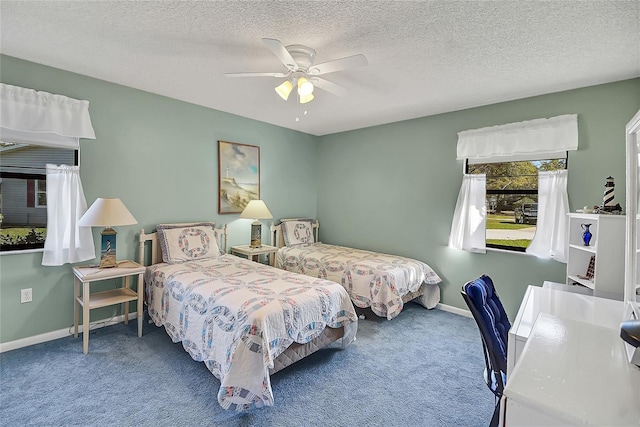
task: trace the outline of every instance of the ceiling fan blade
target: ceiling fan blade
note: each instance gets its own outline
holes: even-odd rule
[[[294,59],[284,46],[279,40],[267,38],[263,38],[262,40],[276,56],[288,69],[294,71],[298,69],[298,65]]]
[[[318,75],[330,73],[343,70],[365,66],[369,63],[363,54],[358,54],[347,57],[322,63],[310,67],[309,74],[314,75]]]
[[[339,96],[343,96],[347,94],[348,90],[344,87],[324,79],[322,78],[314,77],[310,80],[315,86],[332,94]]]
[[[283,78],[288,76],[288,73],[283,73],[263,72],[265,73],[257,72],[242,72],[240,73],[225,73],[225,76],[234,78],[237,77],[272,77]]]

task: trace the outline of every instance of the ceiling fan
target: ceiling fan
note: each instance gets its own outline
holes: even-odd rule
[[[267,38],[261,39],[286,68],[286,72],[261,72],[225,73],[225,77],[267,77],[286,78],[286,80],[274,89],[286,101],[296,85],[300,103],[307,103],[314,99],[313,90],[317,87],[330,93],[340,96],[344,95],[348,89],[318,76],[335,72],[367,65],[367,60],[365,56],[360,54],[350,56],[314,65],[316,51],[309,47],[301,45],[294,45],[284,46],[279,40]]]

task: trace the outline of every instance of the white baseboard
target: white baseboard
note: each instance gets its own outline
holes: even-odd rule
[[[45,342],[73,335],[73,324],[70,327],[54,331],[4,343],[0,343],[0,353]],[[114,317],[92,322],[90,325],[90,329],[97,329],[119,323],[124,322],[124,315]],[[137,312],[129,313],[129,321],[133,320],[137,318]],[[83,325],[79,325],[79,334],[84,331]]]
[[[472,318],[474,318],[469,310],[463,309],[453,306],[438,303],[435,308],[438,309],[456,314],[467,317]]]
[[[0,353],[49,341],[73,335],[73,325],[70,327],[42,334],[0,344]],[[97,321],[91,323],[89,327],[95,329],[119,323],[124,322],[124,314],[116,317]],[[471,318],[473,318],[469,310],[461,309],[457,307],[439,303],[434,308]],[[129,313],[129,321],[133,320],[137,318],[137,312]],[[83,325],[79,325],[79,333],[83,333]]]

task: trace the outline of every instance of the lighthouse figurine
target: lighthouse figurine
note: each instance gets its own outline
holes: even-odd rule
[[[605,187],[602,204],[600,207],[599,211],[609,213],[615,214],[619,214],[623,211],[619,203],[614,203],[614,199],[615,195],[614,193],[615,187],[614,178],[610,176],[606,180]]]

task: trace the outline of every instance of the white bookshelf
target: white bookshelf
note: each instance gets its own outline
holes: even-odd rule
[[[640,266],[640,233],[636,232],[636,243],[635,247],[636,267],[636,271]],[[635,288],[636,294],[636,301],[640,302],[640,274],[636,274]],[[640,215],[637,215],[636,220],[636,230],[640,230]]]
[[[570,213],[569,218],[569,242],[567,266],[567,285],[578,284],[591,290],[594,296],[623,300],[624,296],[624,278],[625,215],[607,215]],[[584,245],[582,224],[591,224],[590,231],[593,236],[588,247]],[[595,257],[595,267],[592,279],[586,278],[591,257]]]

